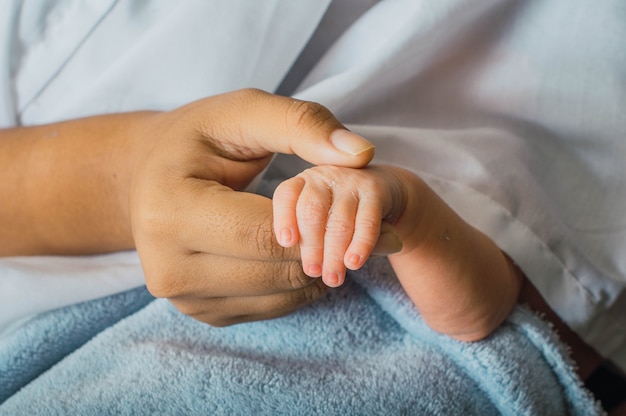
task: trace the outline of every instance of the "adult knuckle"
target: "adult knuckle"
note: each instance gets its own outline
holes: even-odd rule
[[[286,276],[290,286],[293,289],[299,289],[311,284],[311,278],[306,275],[303,270],[300,262],[296,261],[290,261],[286,263]]]
[[[301,289],[280,296],[272,300],[272,302],[267,304],[266,307],[265,313],[275,316],[281,316],[289,313],[293,311],[298,309],[302,303],[302,296],[301,292],[305,289]]]
[[[223,315],[212,312],[200,311],[196,313],[187,313],[187,315],[199,321],[207,324],[213,327],[219,328],[228,326],[233,324],[231,318]]]
[[[311,279],[304,273],[300,262],[295,260],[285,260],[283,261],[277,261],[265,262],[267,268],[262,272],[271,282],[272,287],[281,290],[295,290],[303,288],[311,283]],[[256,270],[261,270],[258,266]]]
[[[219,315],[210,314],[208,315],[202,315],[201,317],[195,318],[213,327],[219,328],[223,328],[237,323],[231,318]]]
[[[213,307],[209,309],[206,309],[195,315],[191,316],[198,320],[199,320],[213,327],[221,328],[233,325],[241,321],[231,313],[227,313],[222,311],[217,307]]]
[[[192,298],[176,299],[169,299],[169,300],[179,312],[195,319],[199,321],[206,322],[214,320],[215,316],[210,309],[207,309],[207,304],[204,299]]]
[[[147,279],[147,284],[146,286],[151,295],[157,298],[166,298],[170,297],[170,291],[168,286],[162,284],[160,281],[153,282],[155,281]]]
[[[318,126],[323,124],[334,118],[331,112],[324,106],[318,103],[309,101],[293,100],[287,110],[287,118],[288,130],[298,132]]]
[[[274,237],[274,234],[271,222],[264,221],[260,221],[249,225],[251,228],[251,235],[257,255],[261,258],[278,259],[283,258],[285,251],[283,247],[278,244]]]
[[[200,316],[204,314],[204,311],[199,310],[197,304],[194,302],[186,300],[172,299],[169,301],[175,306],[177,310],[183,314],[200,320]]]
[[[167,298],[171,297],[170,294],[170,288],[166,285],[164,285],[160,282],[156,282],[147,280],[147,284],[146,286],[151,295],[157,298]]]
[[[174,298],[182,296],[186,294],[185,288],[177,274],[169,271],[167,268],[163,267],[163,269],[157,271],[147,272],[145,273],[146,279],[146,285],[148,290],[154,297],[161,298]]]
[[[235,96],[244,101],[249,102],[254,102],[268,95],[268,93],[260,89],[256,88],[244,88],[234,92]]]
[[[257,254],[262,257],[273,252],[273,248],[272,240],[270,235],[271,231],[266,224],[253,224],[249,226],[252,228],[252,240],[254,243]]]
[[[143,208],[134,216],[133,227],[133,232],[135,236],[139,235],[146,239],[150,239],[154,241],[162,241],[168,239],[172,239],[175,234],[174,231],[176,227],[177,220],[170,215],[171,210],[159,204],[153,203],[151,204],[144,204]]]
[[[234,239],[237,243],[237,246],[241,247],[245,252],[254,257],[261,259],[278,259],[283,257],[284,249],[277,242],[274,236],[272,214],[271,212],[258,212],[253,215],[249,215],[244,218],[238,218],[231,228]]]
[[[303,304],[310,304],[314,302],[327,292],[328,288],[323,284],[321,280],[319,280],[314,283],[302,289],[302,300]]]
[[[170,300],[178,310],[185,315],[214,327],[223,327],[231,325],[234,323],[231,315],[223,311],[221,307],[223,299],[217,298],[213,299],[197,299],[181,301],[177,300]]]

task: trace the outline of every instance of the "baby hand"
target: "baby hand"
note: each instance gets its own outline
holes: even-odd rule
[[[388,223],[399,217],[403,211],[406,202],[405,189],[398,178],[381,167],[369,167],[365,169],[355,169],[332,166],[315,166],[281,183],[273,195],[274,229],[278,242],[284,247],[291,247],[299,243],[303,270],[310,277],[321,277],[326,285],[332,287],[340,286],[345,280],[346,269],[355,270],[361,268],[378,244],[383,244],[386,254],[402,250],[402,243],[399,237]],[[382,230],[385,235],[380,240]]]
[[[471,341],[483,338],[488,335],[504,321],[516,303],[521,283],[519,274],[492,240],[463,220],[419,177],[401,168],[371,165],[366,168],[356,169],[331,166],[317,166],[281,183],[275,192],[273,201],[274,229],[278,241],[284,248],[300,244],[300,255],[304,272],[311,277],[322,277],[323,282],[330,287],[340,286],[345,278],[346,269],[357,269],[361,267],[382,238],[381,231],[385,223],[393,227],[397,244],[395,252],[388,251],[390,262],[404,289],[419,310],[425,322],[435,330],[461,340]]]

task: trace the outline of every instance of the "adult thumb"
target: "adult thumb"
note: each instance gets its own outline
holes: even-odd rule
[[[264,157],[271,153],[295,154],[314,165],[330,164],[357,168],[366,166],[373,159],[375,146],[362,137],[346,129],[329,110],[320,104],[276,95],[254,89],[245,89],[213,97],[212,104],[213,124],[208,136],[220,141],[211,145],[218,145],[235,159],[242,160]],[[231,123],[226,126],[219,123]],[[234,125],[238,128],[228,128]]]
[[[383,221],[381,225],[381,231],[377,242],[372,252],[372,255],[379,256],[384,256],[400,252],[403,247],[402,240],[401,238],[393,226],[388,223]]]

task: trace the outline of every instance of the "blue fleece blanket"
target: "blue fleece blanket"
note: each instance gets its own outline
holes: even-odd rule
[[[346,286],[331,291],[324,299],[296,313],[280,319],[215,329],[181,314],[166,300],[153,300],[144,288],[58,310],[36,317],[0,343],[0,415],[75,414],[165,414],[169,415],[210,414],[238,415],[267,414],[345,414],[538,415],[594,415],[602,412],[577,378],[565,351],[548,325],[527,310],[519,307],[501,329],[484,341],[473,343],[458,342],[429,330],[407,298],[384,258],[372,259],[361,272],[351,274]]]

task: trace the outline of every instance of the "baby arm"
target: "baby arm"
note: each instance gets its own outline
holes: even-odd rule
[[[274,194],[274,227],[278,242],[286,248],[299,244],[304,272],[313,277],[321,277],[328,286],[335,287],[343,284],[346,268],[354,270],[361,267],[375,248],[385,224],[392,226],[399,241],[389,259],[401,283],[427,323],[436,330],[462,340],[471,341],[486,337],[506,319],[516,302],[520,288],[522,276],[510,261],[489,238],[465,222],[418,177],[407,170],[389,166],[372,166],[365,169],[353,169],[330,166],[319,166],[307,170],[281,184]],[[385,237],[393,239],[394,234],[386,232]]]

